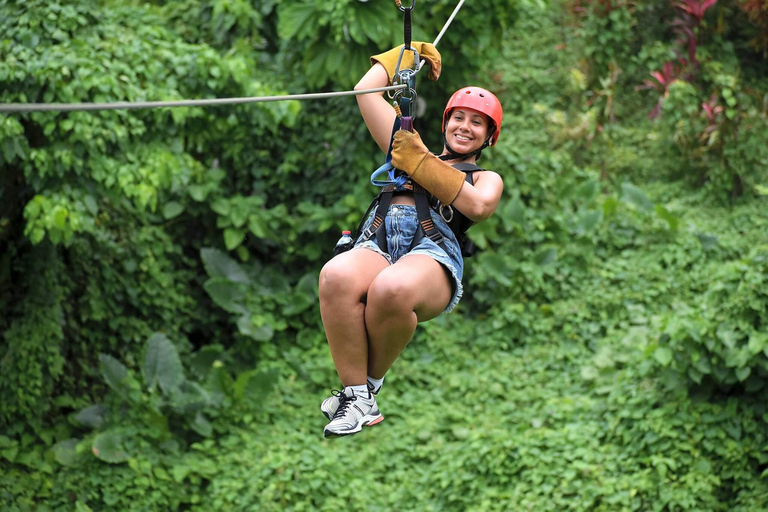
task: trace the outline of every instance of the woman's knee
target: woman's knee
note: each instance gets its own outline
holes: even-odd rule
[[[332,298],[349,291],[347,286],[349,283],[349,275],[347,270],[336,260],[331,260],[322,267],[319,277],[318,290],[321,299],[328,298]]]
[[[355,266],[343,258],[338,257],[329,261],[321,270],[319,278],[318,289],[319,297],[321,301],[328,302],[362,301],[365,297],[368,283],[366,276],[354,271]]]
[[[368,290],[368,302],[369,306],[380,311],[402,311],[409,312],[413,311],[416,307],[415,299],[417,294],[412,285],[400,279],[395,279],[391,276],[383,275],[379,275],[371,284]]]

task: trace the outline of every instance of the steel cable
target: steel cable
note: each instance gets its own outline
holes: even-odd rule
[[[0,104],[0,113],[19,113],[43,111],[60,111],[65,112],[151,108],[172,107],[197,107],[291,100],[301,100],[322,99],[335,97],[356,95],[395,90],[405,88],[408,84],[401,84],[392,86],[356,91],[348,91],[257,97],[222,98],[187,100],[128,102],[84,103],[12,103]],[[465,0],[460,0],[450,17],[433,43],[436,47]],[[420,61],[419,70],[423,67],[425,61]]]

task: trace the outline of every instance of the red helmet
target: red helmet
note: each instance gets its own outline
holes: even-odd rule
[[[479,87],[470,86],[461,89],[455,92],[449,100],[444,111],[442,126],[442,131],[445,132],[446,123],[452,109],[461,107],[468,108],[478,111],[490,117],[494,124],[492,133],[489,139],[489,146],[493,146],[499,138],[503,114],[502,107],[498,99],[494,94],[487,90]]]

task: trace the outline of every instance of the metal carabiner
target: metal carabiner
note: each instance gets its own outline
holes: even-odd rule
[[[387,90],[387,94],[389,98],[396,101],[404,95],[416,97],[416,75],[420,68],[420,58],[418,53],[413,47],[407,49],[414,53],[414,66],[411,68],[400,70],[400,66],[402,61],[402,57],[406,48],[402,47],[396,66],[395,73],[392,79],[392,85],[407,85],[407,88],[399,89],[393,92]]]
[[[405,48],[407,47],[403,46],[400,51],[398,59],[395,70],[395,76],[397,76],[400,71],[400,66],[402,62],[402,58],[405,51],[408,50],[413,52],[414,59],[414,63],[411,69],[418,70],[420,62],[420,57],[418,52],[415,48],[411,47]]]
[[[404,12],[408,11],[412,11],[415,7],[416,0],[412,0],[411,2],[411,6],[409,7],[404,7],[402,4],[402,0],[395,0],[395,2],[397,6],[400,10]]]
[[[449,223],[453,220],[454,216],[454,212],[453,208],[449,205],[448,206],[444,205],[441,203],[439,207],[439,213],[445,222]],[[447,217],[444,212],[444,209],[447,209],[450,215]]]

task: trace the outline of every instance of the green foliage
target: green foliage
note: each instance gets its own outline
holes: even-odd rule
[[[2,337],[4,350],[0,362],[0,424],[4,433],[15,436],[25,431],[40,432],[52,407],[51,398],[54,392],[54,382],[62,378],[66,372],[65,367],[66,361],[63,344],[64,338],[65,306],[63,302],[64,291],[61,285],[63,266],[55,257],[55,250],[49,245],[40,245],[23,258],[29,271],[16,285],[23,291],[23,300],[16,304],[3,303],[3,312],[9,324]]]
[[[197,359],[196,372],[204,375],[205,381],[201,384],[187,377],[175,345],[163,333],[154,333],[146,342],[144,359],[140,369],[143,382],[138,381],[134,372],[109,354],[99,354],[100,373],[111,391],[105,398],[104,404],[90,405],[74,415],[74,424],[96,430],[81,440],[72,438],[58,442],[53,449],[57,462],[66,466],[74,466],[80,463],[81,445],[90,445],[90,451],[101,461],[113,464],[127,462],[140,451],[145,457],[148,449],[167,450],[169,444],[187,443],[213,434],[215,428],[210,419],[223,416],[220,409],[234,407],[243,402],[248,391],[250,400],[260,400],[274,383],[275,372],[263,371],[244,372],[235,381],[219,358],[207,365],[203,362],[209,354],[201,353]]]
[[[367,69],[369,56],[403,43],[402,14],[392,2],[361,2],[354,0],[301,0],[279,4],[277,11],[278,19],[277,34],[281,40],[281,63],[298,62],[308,85],[313,88],[325,86],[330,80],[346,88],[352,87]],[[475,3],[472,9],[464,9],[439,44],[446,69],[464,78],[480,71],[475,55],[488,51],[495,52],[504,27],[516,17],[517,4],[499,0],[482,0]],[[413,14],[413,40],[433,42],[455,6],[452,0],[440,0],[426,5],[418,5]],[[471,46],[464,44],[466,38],[462,35],[469,32],[473,34]],[[494,12],[492,24],[488,14]]]
[[[322,440],[318,405],[338,379],[322,333],[317,302],[317,275],[341,229],[354,228],[374,191],[366,179],[382,158],[349,98],[223,107],[0,116],[0,472],[0,507],[4,510],[345,510],[363,492],[371,510],[702,510],[747,512],[766,508],[765,407],[760,400],[766,369],[766,218],[764,204],[766,153],[764,66],[731,2],[710,11],[697,33],[695,76],[676,76],[664,86],[660,121],[645,118],[659,98],[634,89],[680,50],[670,34],[676,9],[667,2],[568,1],[588,8],[576,19],[558,2],[479,0],[462,9],[441,42],[445,74],[437,84],[422,80],[418,89],[428,108],[418,127],[433,150],[439,143],[439,120],[447,93],[470,82],[496,91],[506,108],[502,137],[480,163],[502,174],[506,191],[495,215],[469,232],[482,251],[466,263],[466,296],[454,314],[425,323],[390,373],[380,400],[385,422],[350,439]],[[0,100],[66,102],[251,96],[350,88],[368,66],[368,56],[401,42],[401,16],[392,2],[319,1],[275,2],[210,1],[21,3],[0,0]],[[419,1],[414,16],[414,39],[432,41],[456,3]]]
[[[711,377],[719,386],[729,386],[739,383],[744,383],[748,391],[757,391],[765,386],[768,367],[768,355],[764,351],[768,345],[768,337],[765,333],[765,326],[768,319],[768,296],[765,292],[768,256],[767,246],[758,246],[743,258],[704,267],[698,282],[709,282],[709,286],[690,303],[678,303],[673,310],[657,319],[655,327],[661,333],[658,350],[665,350],[661,363],[665,366],[669,365],[675,360],[674,366],[695,382],[700,384],[704,376]],[[702,234],[702,243],[708,245],[710,250],[716,250],[717,239],[705,238]]]
[[[232,315],[232,321],[240,334],[248,339],[250,344],[273,342],[275,338],[292,339],[308,336],[315,337],[318,328],[317,285],[318,275],[314,272],[303,274],[294,285],[289,280],[289,276],[267,273],[256,261],[247,270],[222,251],[212,248],[201,249],[201,257],[210,278],[202,285],[215,304]],[[274,355],[274,347],[264,344],[261,348]],[[254,350],[243,347],[246,351]]]
[[[584,6],[574,8],[579,19],[574,35],[579,39],[579,48],[588,65],[588,74],[592,83],[609,70],[609,66],[623,65],[630,60],[634,46],[634,30],[637,23],[634,3],[625,1],[619,0],[606,2],[598,1],[587,1]]]

